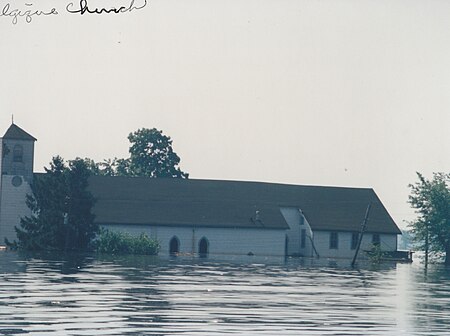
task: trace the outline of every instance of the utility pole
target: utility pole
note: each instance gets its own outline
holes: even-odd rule
[[[425,267],[427,267],[428,263],[429,245],[429,230],[428,221],[426,224],[426,228],[425,233],[426,231],[425,242]]]
[[[70,197],[68,196],[66,196],[65,201],[65,210],[66,210],[63,214],[63,222],[65,230],[65,236],[64,249],[66,252],[68,247],[69,233],[69,213],[68,215],[69,209],[69,205]]]
[[[354,267],[357,257],[361,244],[364,232],[365,232],[366,226],[368,220],[369,214],[371,207],[371,203],[369,203],[367,207],[364,219],[361,225],[361,229],[359,238],[354,257],[353,258],[351,265],[351,267]]]

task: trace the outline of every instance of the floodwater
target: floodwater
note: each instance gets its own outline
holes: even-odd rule
[[[338,261],[301,259],[283,260],[251,257],[233,258],[154,257],[134,256],[88,256],[74,255],[54,257],[44,256],[25,256],[12,252],[0,252],[0,335],[266,335],[450,335],[450,270],[438,265],[431,265],[426,272],[420,263],[404,264],[360,265],[358,269],[351,269],[347,260]]]

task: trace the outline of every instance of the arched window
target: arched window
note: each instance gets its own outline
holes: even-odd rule
[[[23,147],[21,145],[17,144],[16,144],[13,149],[13,162],[23,162]]]
[[[207,257],[209,250],[209,243],[207,239],[208,238],[203,237],[199,242],[199,246],[198,251],[200,257]]]
[[[179,253],[180,251],[180,244],[179,239],[175,236],[171,238],[169,245],[169,251],[170,255],[175,255]]]

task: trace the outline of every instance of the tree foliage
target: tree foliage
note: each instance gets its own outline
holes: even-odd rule
[[[91,211],[94,203],[93,197],[87,189],[90,172],[85,160],[77,159],[69,161],[67,165],[61,157],[57,156],[52,159],[49,167],[44,174],[36,174],[31,186],[32,194],[27,196],[27,204],[32,212],[32,216],[22,218],[20,227],[16,227],[17,239],[12,245],[17,248],[29,250],[57,250],[70,249],[85,250],[98,231],[98,227],[94,222],[94,216]]]
[[[155,128],[150,129],[143,128],[129,134],[128,138],[130,145],[129,151],[130,157],[126,159],[120,159],[116,158],[97,163],[87,157],[84,161],[93,174],[97,175],[116,176],[144,176],[153,178],[160,177],[188,178],[188,174],[183,172],[179,167],[180,158],[173,150],[171,138]]]
[[[2,158],[6,157],[10,151],[10,150],[6,144],[4,143],[3,142],[2,149]]]
[[[160,131],[155,128],[149,129],[143,128],[129,134],[128,139],[131,144],[129,151],[130,153],[130,159],[129,170],[131,176],[163,177],[188,178],[188,174],[182,172],[178,166],[180,162],[179,156],[173,151],[171,138],[165,135]]]
[[[129,159],[120,159],[116,158],[112,159],[106,159],[101,162],[96,162],[89,158],[82,159],[86,166],[92,175],[111,176],[130,176],[129,169]]]
[[[418,218],[409,225],[415,240],[420,248],[424,249],[427,242],[429,251],[433,254],[445,253],[445,264],[450,266],[450,191],[449,187],[450,179],[450,174],[439,173],[435,173],[432,180],[428,180],[421,174],[417,173],[419,181],[410,185],[411,191],[409,198],[409,202],[416,211]]]

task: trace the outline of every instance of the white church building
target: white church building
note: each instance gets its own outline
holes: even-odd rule
[[[174,253],[202,255],[217,254],[274,256],[296,256],[342,258],[353,258],[368,205],[371,206],[361,246],[361,250],[370,250],[375,244],[385,251],[397,251],[397,236],[401,232],[373,190],[369,188],[355,188],[293,185],[255,182],[162,178],[91,176],[88,186],[96,201],[93,211],[100,226],[137,235],[143,232],[160,241],[162,254]],[[15,237],[14,227],[19,225],[21,217],[31,214],[25,203],[26,194],[31,192],[30,185],[33,181],[33,159],[35,138],[13,123],[1,139],[0,220],[0,246],[6,238],[13,241]]]

